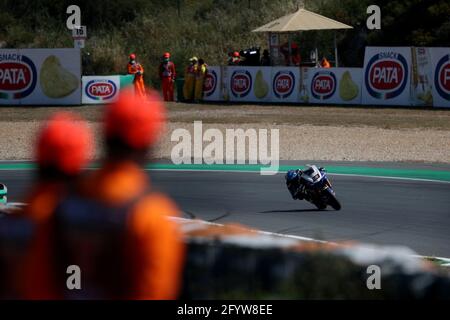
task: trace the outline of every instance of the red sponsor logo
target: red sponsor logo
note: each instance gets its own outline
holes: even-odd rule
[[[212,71],[208,72],[205,78],[204,83],[204,93],[206,97],[210,96],[211,95],[215,92],[217,84],[217,74],[214,70],[210,70]]]
[[[402,65],[398,61],[390,60],[381,60],[372,65],[369,75],[370,83],[373,89],[378,90],[393,90],[401,86],[403,82],[404,78],[404,70]]]
[[[204,86],[204,91],[211,91],[214,86],[214,78],[209,74],[208,74],[205,79]]]
[[[250,85],[250,81],[249,77],[243,74],[237,74],[233,79],[233,91],[235,91],[237,93],[243,93],[247,91],[249,89]]]
[[[92,80],[87,83],[85,90],[86,95],[90,98],[96,100],[106,100],[114,97],[117,91],[116,85],[114,81],[105,79],[106,80]]]
[[[31,84],[32,80],[32,71],[28,65],[20,62],[4,62],[0,64],[0,90],[5,91],[18,91],[22,90],[26,88]]]
[[[281,70],[275,74],[272,85],[273,87],[273,92],[275,96],[276,97],[280,99],[284,99],[289,97],[292,93],[294,89],[295,85],[295,78],[294,73],[288,70]]]
[[[284,94],[290,91],[293,85],[293,83],[292,79],[289,75],[283,74],[284,75],[280,75],[276,80],[276,84],[275,82],[276,87],[276,91],[281,94]]]
[[[325,100],[331,98],[334,94],[336,90],[336,86],[337,82],[335,74],[331,71],[320,71],[316,73],[311,82],[311,92],[312,96],[316,99]]]
[[[313,88],[314,92],[321,95],[325,95],[332,92],[334,89],[335,84],[333,79],[331,76],[327,75],[320,75],[314,78]]]
[[[442,89],[447,90],[445,91],[450,92],[450,62],[447,62],[446,64],[441,67],[439,75],[439,83]]]
[[[93,83],[89,88],[89,93],[94,96],[102,97],[106,97],[109,96],[114,93],[114,89],[112,85],[108,83]]]
[[[235,71],[234,71],[231,77],[230,84],[231,92],[234,96],[238,98],[242,98],[248,95],[252,87],[252,78],[250,72],[247,70],[237,70]]]

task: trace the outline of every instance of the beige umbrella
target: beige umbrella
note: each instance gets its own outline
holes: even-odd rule
[[[353,27],[334,20],[302,8],[294,13],[282,17],[272,21],[252,31],[253,32],[282,33],[289,33],[301,31],[322,30],[353,29]],[[335,38],[335,54],[336,66],[338,66],[337,55],[336,36]]]

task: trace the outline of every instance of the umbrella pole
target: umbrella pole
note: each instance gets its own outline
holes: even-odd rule
[[[291,39],[291,35],[292,34],[288,33],[288,52],[289,62],[289,66],[293,65],[292,64],[291,49],[292,42]]]
[[[334,32],[334,45],[335,53],[334,51],[335,57],[335,67],[339,67],[338,60],[338,52],[337,47],[336,32]]]

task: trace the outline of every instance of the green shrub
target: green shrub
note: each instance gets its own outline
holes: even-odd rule
[[[106,74],[125,73],[129,53],[135,52],[146,70],[145,81],[149,84],[159,87],[157,67],[164,52],[171,51],[178,73],[181,77],[188,59],[193,55],[204,58],[209,65],[225,64],[228,51],[254,46],[267,47],[266,35],[250,32],[255,28],[276,18],[295,11],[300,1],[294,0],[180,0],[175,1],[159,0],[122,0],[100,1],[81,0],[74,2],[80,6],[82,23],[88,27],[88,39],[83,53],[89,53],[89,65],[83,65],[85,73]],[[450,46],[450,24],[447,20],[450,13],[450,5],[444,0],[429,2],[414,0],[405,0],[400,3],[383,0],[323,0],[306,2],[308,9],[351,25],[354,30],[337,31],[341,66],[362,66],[365,45],[403,45]],[[34,47],[73,47],[70,31],[65,26],[67,17],[66,8],[75,1],[69,0],[2,0],[0,4],[0,46],[13,48]],[[307,58],[311,49],[318,47],[320,55],[333,56],[333,32],[302,32],[294,38],[300,45],[302,56]],[[366,7],[374,2],[382,7],[383,21],[382,30],[370,32],[365,28]]]

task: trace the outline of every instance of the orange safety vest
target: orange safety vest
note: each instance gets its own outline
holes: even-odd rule
[[[330,63],[327,59],[323,59],[322,62],[322,67],[325,68],[331,68],[331,64]]]
[[[134,64],[128,63],[127,68],[128,74],[134,74],[135,76],[135,81],[137,81],[143,78],[144,70],[143,66],[141,64],[137,63]],[[139,72],[140,72],[140,74],[136,74]]]

